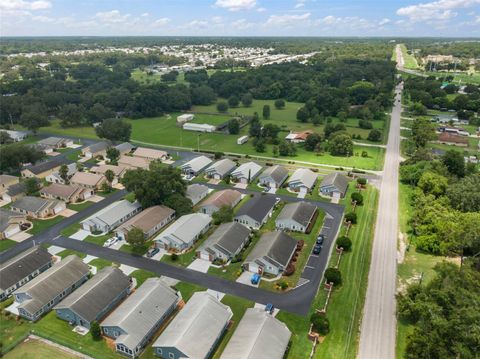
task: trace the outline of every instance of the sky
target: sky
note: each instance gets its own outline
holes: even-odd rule
[[[480,37],[480,0],[442,0],[421,2],[417,0],[232,0],[0,0],[0,36],[139,36],[145,35],[154,36],[363,36],[420,37],[425,36]]]

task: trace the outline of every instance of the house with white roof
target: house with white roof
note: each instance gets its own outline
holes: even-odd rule
[[[231,177],[233,181],[242,183],[247,184],[251,182],[255,177],[259,175],[262,168],[261,166],[254,162],[248,162],[243,164],[238,167],[231,173]]]
[[[292,175],[288,181],[288,185],[291,190],[302,193],[306,193],[310,192],[313,188],[317,179],[317,174],[310,170],[305,168],[300,168],[295,171]]]
[[[211,178],[220,180],[222,179],[233,171],[236,167],[236,163],[229,159],[223,159],[216,162],[207,168],[205,171],[206,176]]]
[[[101,232],[106,233],[114,229],[141,211],[141,205],[137,202],[132,203],[127,200],[122,200],[113,203],[86,219],[81,222],[83,229],[92,232]]]
[[[195,158],[191,160],[180,166],[181,171],[186,174],[188,175],[192,175],[196,176],[197,175],[206,168],[212,163],[211,159],[207,157],[202,155],[202,156],[195,157]]]

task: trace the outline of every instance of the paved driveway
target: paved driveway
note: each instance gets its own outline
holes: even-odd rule
[[[90,235],[92,234],[88,231],[82,229],[78,231],[70,236],[70,238],[78,240],[83,240]]]
[[[207,273],[209,268],[211,264],[211,262],[201,259],[196,259],[186,268],[204,273]]]
[[[22,232],[17,233],[9,238],[10,239],[16,242],[21,242],[31,237],[32,237],[32,235],[26,232],[22,231]]]
[[[253,274],[253,273],[246,271],[245,271],[237,278],[236,282],[239,283],[241,283],[249,286],[256,287],[258,288],[259,284],[252,284],[251,282],[251,278]]]

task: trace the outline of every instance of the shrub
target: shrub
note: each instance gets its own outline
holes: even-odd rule
[[[93,339],[94,340],[100,340],[101,338],[101,329],[99,324],[97,321],[93,321],[90,328],[90,332]]]
[[[366,158],[368,157],[368,152],[366,151],[362,151],[361,156],[361,157]]]
[[[216,107],[218,111],[219,112],[220,112],[224,113],[228,111],[228,105],[225,101],[222,101],[218,102]]]
[[[363,195],[361,193],[357,192],[353,192],[351,195],[351,198],[352,202],[355,201],[357,205],[362,205],[363,203]]]
[[[325,314],[317,313],[313,313],[310,318],[310,320],[312,324],[312,329],[317,333],[318,333],[323,336],[329,333],[329,321]]]
[[[276,109],[283,109],[285,106],[285,101],[281,99],[277,99],[276,101],[275,99],[274,105]]]
[[[173,261],[177,261],[178,259],[178,254],[174,253],[171,255],[171,260]]]
[[[286,290],[288,287],[289,286],[287,282],[283,280],[284,281],[281,281],[277,283],[278,287],[282,290]]]
[[[331,267],[332,268],[328,268],[325,272],[325,278],[328,283],[333,283],[333,285],[340,285],[342,282],[341,273],[338,269]]]
[[[367,179],[365,178],[358,178],[357,181],[358,184],[362,186],[366,185],[367,181]]]
[[[284,274],[285,276],[289,276],[293,274],[295,272],[295,268],[296,269],[294,264],[292,263],[290,263],[285,270]]]
[[[221,159],[223,157],[224,153],[222,152],[215,152],[214,157],[216,160]]]
[[[301,250],[303,248],[304,244],[304,240],[300,240],[298,241],[297,242],[297,250]]]
[[[352,224],[356,224],[357,222],[357,217],[356,213],[352,212],[350,212],[345,215],[345,220],[346,222],[350,222]]]
[[[345,236],[341,236],[343,237],[339,237],[336,242],[338,248],[339,247],[343,248],[344,251],[348,251],[351,249],[352,243],[349,237]]]

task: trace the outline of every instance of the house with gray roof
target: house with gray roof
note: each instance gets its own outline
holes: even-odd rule
[[[66,209],[66,205],[63,201],[47,199],[37,197],[29,196],[25,196],[11,204],[12,211],[26,215],[35,218],[44,218],[55,215],[62,211]]]
[[[133,203],[127,200],[122,200],[113,203],[86,219],[81,222],[83,229],[92,232],[101,232],[106,233],[114,229],[141,211],[141,205],[136,201]]]
[[[73,162],[64,157],[60,156],[50,160],[46,161],[33,165],[28,166],[21,170],[22,177],[30,178],[34,177],[39,178],[45,178],[54,172],[57,172],[63,164],[67,165]]]
[[[231,173],[231,177],[233,181],[246,184],[250,183],[251,181],[259,175],[262,168],[261,166],[254,162],[248,162],[244,163],[238,167]]]
[[[256,230],[260,229],[268,220],[271,216],[275,207],[276,203],[276,198],[271,195],[265,195],[257,194],[252,197],[244,204],[240,208],[237,212],[234,218],[234,221]]]
[[[185,306],[175,317],[172,321],[152,345],[155,355],[165,359],[179,358],[202,359],[209,358],[225,331],[233,315],[231,308],[223,304],[208,292],[195,292]]]
[[[128,142],[125,142],[114,146],[119,152],[120,154],[121,155],[127,154],[131,152],[135,149],[135,146]]]
[[[212,163],[211,159],[207,157],[202,155],[194,158],[191,160],[180,166],[181,171],[184,173],[188,175],[192,175],[196,176],[206,168]]]
[[[219,191],[215,192],[202,202],[198,206],[199,212],[211,215],[219,210],[223,207],[227,207],[234,208],[240,201],[242,197],[241,193],[235,190],[231,189],[226,189]]]
[[[53,183],[66,184],[65,180],[61,177],[59,171],[55,171],[45,177],[45,180],[48,182]],[[74,162],[67,164],[67,178],[70,179],[77,171],[77,164]]]
[[[305,233],[309,233],[311,229],[315,222],[317,215],[317,207],[313,204],[306,202],[302,201],[300,202],[296,202],[290,203],[285,205],[280,213],[277,217],[275,221],[276,229],[281,230],[293,231]]]
[[[24,182],[21,182],[10,185],[2,195],[2,199],[7,202],[12,202],[24,196],[25,195],[26,187]]]
[[[23,140],[28,137],[28,132],[24,131],[20,131],[10,130],[1,129],[0,132],[6,132],[9,136],[14,142],[19,142]]]
[[[268,273],[275,276],[281,274],[286,268],[290,262],[295,252],[297,244],[297,241],[282,231],[274,231],[263,234],[256,245],[247,257],[243,265],[244,268],[248,271],[261,274]]]
[[[139,356],[148,342],[153,336],[169,316],[173,313],[181,299],[181,295],[169,287],[159,278],[149,278],[124,301],[101,323],[101,327],[103,334],[115,340],[115,347],[117,352],[132,358]]]
[[[72,325],[77,326],[81,326],[89,329],[93,321],[100,321],[130,293],[131,285],[131,279],[118,268],[109,266],[102,269],[78,289],[67,297],[54,307],[57,317],[68,322]]]
[[[15,176],[8,175],[4,174],[0,174],[0,194],[2,194],[11,186],[15,184],[19,183],[19,177]]]
[[[208,231],[211,225],[212,219],[209,215],[198,213],[188,214],[180,217],[171,225],[154,239],[157,247],[171,250],[182,251],[191,247],[199,238],[203,234]]]
[[[69,145],[73,144],[73,140],[59,137],[48,137],[37,142],[39,145],[56,149],[68,146]]]
[[[236,163],[229,159],[223,159],[216,162],[206,169],[205,172],[207,177],[220,180],[224,178],[233,171],[236,167]]]
[[[223,352],[219,359],[249,359],[253,358],[276,359],[283,359],[287,350],[289,343],[292,334],[286,325],[261,308],[248,308],[244,314]]]
[[[26,215],[15,212],[2,208],[0,208],[0,240],[2,239],[9,238],[15,234],[21,232],[21,225],[27,222]]]
[[[45,198],[50,199],[56,199],[61,200],[67,203],[73,203],[85,200],[93,196],[95,192],[91,189],[83,188],[78,186],[55,183],[51,184],[51,185],[44,187],[40,190],[40,195]]]
[[[268,188],[280,188],[285,181],[288,177],[288,172],[286,168],[280,165],[275,165],[270,167],[269,167],[264,171],[262,173],[259,177],[259,184]]]
[[[35,321],[50,310],[64,298],[80,286],[87,280],[90,273],[89,266],[83,262],[80,258],[75,255],[70,255],[65,258],[37,276],[26,284],[14,292],[15,302],[19,315],[28,320]]]
[[[81,151],[82,155],[86,157],[87,158],[95,158],[100,156],[105,157],[106,157],[106,151],[111,145],[111,143],[106,141],[101,141],[84,148]]]
[[[0,265],[0,300],[4,300],[12,293],[52,266],[53,262],[53,257],[44,247],[36,246],[28,249]]]
[[[235,257],[243,248],[250,238],[250,229],[236,222],[222,223],[199,248],[196,254],[198,258],[204,259],[209,261],[220,260],[226,262]]]
[[[316,182],[317,178],[317,174],[310,170],[305,168],[300,168],[295,171],[292,175],[288,181],[288,186],[291,190],[302,193],[306,193],[310,192],[313,188]]]
[[[209,191],[209,188],[205,185],[195,183],[187,186],[186,195],[186,197],[190,199],[191,200],[193,205],[195,205],[208,195]]]
[[[320,194],[328,196],[341,198],[345,197],[348,187],[348,179],[342,174],[338,172],[334,172],[324,177],[319,187]]]
[[[154,235],[154,234],[174,220],[175,216],[175,210],[162,205],[156,205],[148,208],[139,213],[118,227],[115,232],[116,232],[117,237],[126,239],[128,232],[134,228],[140,229],[143,233],[146,240],[147,239]]]

